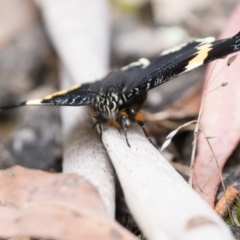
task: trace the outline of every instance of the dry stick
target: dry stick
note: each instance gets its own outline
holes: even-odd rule
[[[109,4],[107,0],[84,0],[80,1],[76,0],[35,0],[40,7],[48,32],[61,60],[61,89],[69,87],[73,84],[95,81],[95,76],[104,76],[107,72],[108,66],[109,36],[109,23],[108,16]],[[114,172],[106,152],[96,132],[91,130],[92,123],[89,115],[84,107],[63,107],[62,112],[64,147],[63,173],[76,173],[82,176],[92,184],[97,189],[110,216],[114,218],[115,210],[115,199]]]

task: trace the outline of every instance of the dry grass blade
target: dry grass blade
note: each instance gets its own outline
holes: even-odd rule
[[[198,122],[195,120],[188,122],[184,124],[183,124],[176,129],[172,131],[167,135],[166,139],[163,144],[161,148],[161,152],[162,151],[168,147],[172,140],[172,139],[179,131],[180,130],[192,124]]]

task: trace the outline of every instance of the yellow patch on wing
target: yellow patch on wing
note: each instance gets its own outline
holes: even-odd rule
[[[63,95],[67,93],[80,87],[81,85],[82,84],[77,84],[75,85],[74,85],[71,87],[70,88],[59,91],[52,94],[50,94],[44,97],[43,100],[49,100],[53,98],[54,97]]]
[[[213,45],[210,42],[209,44],[205,44],[201,46],[198,47],[198,51],[196,57],[195,57],[190,61],[189,62],[186,68],[186,71],[189,71],[197,67],[202,65],[204,62],[204,61],[208,55],[208,53],[212,48]]]

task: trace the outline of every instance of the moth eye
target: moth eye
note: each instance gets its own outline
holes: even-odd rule
[[[109,107],[111,110],[115,108],[115,103],[112,101],[109,102]]]

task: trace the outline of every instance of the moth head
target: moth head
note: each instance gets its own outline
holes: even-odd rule
[[[95,110],[100,112],[104,119],[116,119],[118,111],[119,111],[119,102],[118,104],[119,97],[117,93],[112,92],[104,95],[99,96],[96,96],[95,109]]]

